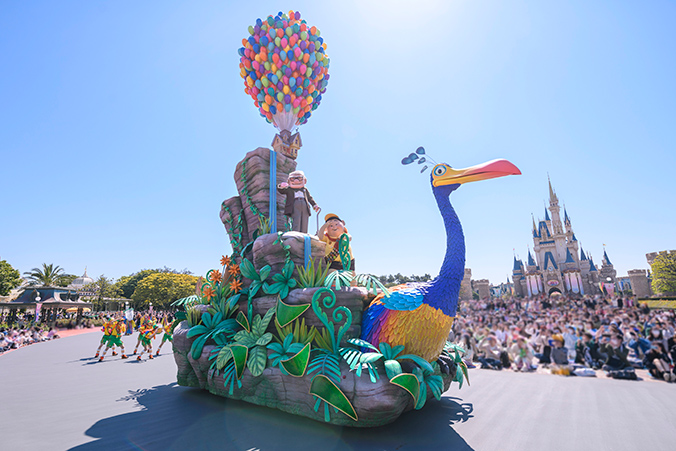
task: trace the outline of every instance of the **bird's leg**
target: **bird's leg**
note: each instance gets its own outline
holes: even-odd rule
[[[442,354],[438,357],[437,362],[443,375],[446,374],[454,378],[457,370],[457,365],[453,359],[453,358],[446,354],[442,352]]]

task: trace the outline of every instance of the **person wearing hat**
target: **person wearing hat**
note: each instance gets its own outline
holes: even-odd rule
[[[325,216],[325,222],[319,230],[317,235],[320,240],[326,243],[326,248],[325,261],[331,269],[340,270],[344,268],[340,257],[340,239],[344,234],[351,242],[351,237],[349,234],[344,221],[339,218],[336,214],[330,213]],[[350,270],[355,270],[355,262],[350,243],[348,250],[350,257]]]
[[[315,202],[306,187],[307,180],[303,171],[294,171],[289,174],[287,182],[280,183],[277,187],[278,193],[286,195],[286,201],[284,214],[292,219],[292,230],[303,233],[307,233],[308,227],[308,220],[311,213],[310,206],[318,213],[321,209]]]

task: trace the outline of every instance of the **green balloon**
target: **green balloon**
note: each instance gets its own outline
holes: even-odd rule
[[[248,29],[248,30],[250,34],[250,35],[254,35],[255,31],[253,26],[249,26]]]
[[[321,33],[318,27],[316,30],[316,35],[317,37],[321,36]]]
[[[310,77],[311,73],[312,75],[312,70],[309,66],[306,71],[306,77]]]
[[[293,31],[291,27],[287,27],[285,31],[285,35],[286,33],[287,37],[290,37],[293,33]]]
[[[283,71],[282,73],[281,69],[278,69],[275,75],[277,75],[277,76],[281,81],[281,79],[283,76]]]
[[[264,78],[261,78],[261,82],[263,86],[267,88],[269,85],[269,81],[266,77],[262,77]],[[270,63],[265,63],[268,64]]]
[[[281,39],[278,37],[276,37],[275,40],[275,45],[279,47],[281,44]]]
[[[283,100],[284,96],[283,92],[278,92],[277,95],[277,99],[280,103]]]
[[[302,31],[300,34],[301,41],[302,40],[306,40],[308,35],[306,31]]]

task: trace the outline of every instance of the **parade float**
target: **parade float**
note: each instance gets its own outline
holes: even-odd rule
[[[375,276],[355,272],[348,231],[340,216],[330,213],[316,236],[307,233],[307,217],[316,205],[304,186],[304,174],[297,170],[296,159],[302,142],[296,128],[306,123],[321,101],[328,84],[329,59],[319,30],[302,20],[298,11],[256,20],[239,51],[241,73],[246,89],[262,116],[279,130],[269,148],[259,148],[246,154],[236,166],[234,176],[238,194],[222,203],[220,217],[228,233],[233,253],[221,259],[221,268],[209,271],[198,284],[195,295],[177,301],[180,322],[174,330],[173,346],[179,385],[208,390],[212,394],[257,404],[337,425],[369,427],[392,423],[405,411],[420,409],[434,397],[437,401],[454,380],[461,386],[468,376],[460,348],[446,341],[456,313],[459,289],[464,274],[465,248],[461,226],[449,200],[450,194],[463,183],[520,173],[516,167],[504,159],[461,170],[433,162],[422,147],[402,160],[403,164],[431,165],[431,186],[447,232],[447,251],[438,277],[428,283],[408,284],[386,289]]]

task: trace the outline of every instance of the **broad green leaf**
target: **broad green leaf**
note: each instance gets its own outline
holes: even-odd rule
[[[365,347],[377,352],[380,350],[371,344],[371,343],[361,339],[355,338],[351,338],[347,340],[347,341],[352,344],[362,347]]]
[[[258,276],[252,263],[247,259],[242,259],[240,266],[240,270],[243,276],[247,278],[255,281],[260,280]]]
[[[383,355],[379,353],[365,353],[361,355],[360,359],[360,363],[365,364],[367,364],[375,362],[383,357]]]
[[[208,332],[208,328],[203,325],[198,325],[194,326],[189,330],[187,334],[187,338],[191,338],[197,335],[200,335],[205,333]]]
[[[260,271],[258,280],[262,281],[261,282],[266,280],[271,271],[271,267],[268,265],[267,265],[262,268],[261,269]]]
[[[413,398],[415,404],[417,404],[420,391],[420,384],[417,377],[413,374],[407,373],[402,373],[390,379],[391,383],[400,387],[407,391]]]
[[[400,363],[396,360],[385,360],[384,364],[388,378],[391,379],[397,375],[402,373],[402,369]]]
[[[257,329],[257,333],[258,335],[262,335],[268,327],[269,324],[272,318],[275,313],[275,308],[272,308],[267,311],[265,315],[260,322]]]
[[[238,312],[238,313],[236,321],[248,332],[250,332],[251,328],[248,319],[245,314],[242,311]]]
[[[290,305],[282,302],[281,298],[278,298],[277,305],[277,313],[276,320],[277,324],[281,327],[285,327],[303,314],[312,304],[294,305]]]
[[[237,379],[241,379],[247,359],[248,355],[248,347],[237,344],[232,344],[230,348],[235,364],[236,372]]]
[[[255,344],[258,346],[266,346],[272,339],[272,334],[268,332],[268,333],[263,334],[260,338],[259,337]]]
[[[434,370],[430,363],[426,360],[419,356],[412,354],[407,354],[399,357],[398,356],[398,360],[401,360],[408,359],[412,360],[419,366],[423,369],[432,373],[434,372]]]
[[[309,361],[311,349],[311,345],[309,343],[304,347],[296,354],[290,358],[285,360],[281,360],[280,364],[289,374],[295,377],[301,377],[305,374]]]
[[[323,375],[316,375],[313,379],[311,384],[310,393],[324,401],[349,417],[355,421],[358,421],[357,414],[349,400],[336,384],[327,377]]]
[[[267,351],[265,347],[259,346],[255,346],[251,351],[250,355],[247,362],[247,367],[253,376],[257,377],[261,375],[265,369],[267,362]]]
[[[231,346],[226,346],[221,349],[218,354],[216,361],[216,365],[218,369],[222,370],[228,363],[232,359],[232,355]]]

